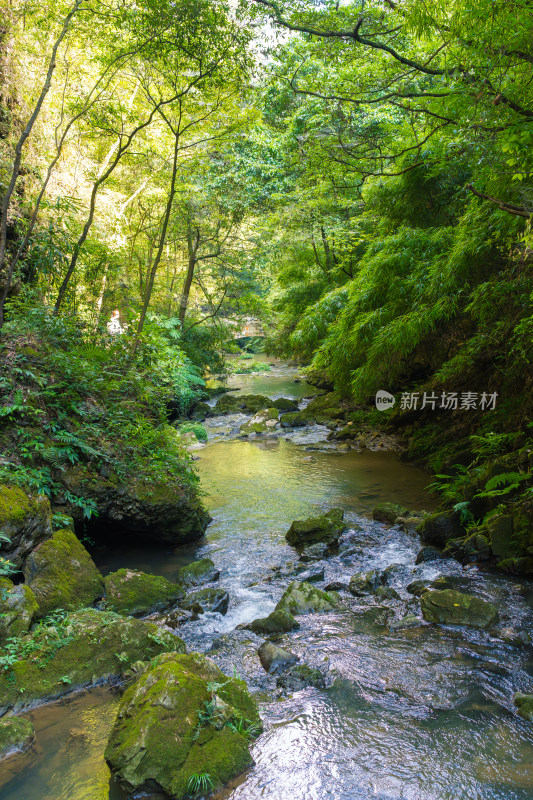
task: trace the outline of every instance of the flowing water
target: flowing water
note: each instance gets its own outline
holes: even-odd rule
[[[328,431],[320,426],[246,441],[235,437],[242,415],[208,419],[210,442],[198,452],[198,468],[213,521],[203,542],[174,552],[164,548],[107,551],[99,556],[99,565],[105,572],[124,565],[173,577],[179,565],[208,555],[221,571],[220,585],[229,589],[231,599],[227,615],[206,614],[178,629],[190,648],[206,652],[230,675],[236,669],[259,698],[266,730],[252,749],[256,766],[217,796],[218,800],[529,800],[533,797],[533,726],[517,716],[512,700],[514,692],[533,690],[531,647],[524,643],[533,618],[533,586],[447,560],[414,565],[420,544],[416,535],[372,521],[369,512],[378,501],[400,502],[413,509],[431,508],[435,501],[425,490],[429,476],[388,453],[335,452],[323,442]],[[327,690],[307,689],[286,696],[260,666],[256,651],[262,639],[236,626],[268,614],[302,565],[283,537],[292,520],[335,506],[344,507],[348,524],[338,555],[311,566],[325,568],[324,582],[347,582],[356,571],[389,567],[390,582],[402,599],[380,602],[343,595],[345,605],[336,613],[302,616],[300,629],[279,638],[279,642],[326,675]],[[31,712],[37,729],[37,744],[30,753],[9,759],[0,766],[0,800],[117,800],[123,796],[110,779],[102,754],[118,698],[109,690],[98,689]],[[495,601],[501,614],[498,629],[489,633],[466,628],[425,625],[394,631],[394,623],[408,612],[420,615],[419,601],[404,590],[412,580],[447,576],[449,585]],[[303,383],[294,383],[296,371],[278,364],[269,374],[234,376],[231,384],[244,392],[303,399],[311,390]]]

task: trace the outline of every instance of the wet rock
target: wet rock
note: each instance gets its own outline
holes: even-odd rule
[[[286,398],[278,398],[272,402],[272,406],[283,412],[291,412],[298,411],[298,405],[297,401],[292,399]]]
[[[312,568],[298,574],[298,579],[301,581],[305,581],[310,583],[319,582],[324,580],[324,569],[316,568]]]
[[[318,689],[325,689],[325,680],[323,675],[318,669],[314,669],[305,664],[300,664],[288,668],[284,673],[277,678],[276,685],[286,691],[300,691],[309,686],[312,686]]]
[[[266,672],[270,674],[278,674],[299,660],[298,656],[280,647],[269,641],[265,641],[258,650],[258,654],[261,664]]]
[[[321,543],[317,543],[298,550],[300,551],[299,561],[306,563],[322,560],[324,558],[328,556],[328,545]]]
[[[318,370],[308,370],[305,375],[306,381],[311,385],[321,389],[327,390],[328,392],[333,389],[333,384],[329,377],[327,376],[325,372]]]
[[[329,592],[348,591],[349,587],[348,583],[339,581],[332,581],[325,586],[325,591]]]
[[[516,693],[513,698],[513,703],[517,706],[519,715],[528,721],[533,723],[533,694]]]
[[[0,760],[10,755],[27,751],[31,746],[35,737],[33,726],[29,720],[20,717],[12,716],[7,716],[0,719]]]
[[[156,625],[130,617],[123,617],[111,612],[85,609],[68,614],[61,624],[36,629],[20,639],[20,659],[14,662],[10,670],[0,672],[0,714],[13,707],[15,711],[60,697],[77,689],[95,684],[112,676],[122,675],[132,664],[140,659],[149,659],[161,653],[170,651],[185,652],[185,642],[172,634],[159,629]],[[31,657],[26,656],[25,652],[31,652]]]
[[[281,426],[285,428],[294,427],[303,427],[311,423],[312,421],[306,413],[299,411],[292,412],[282,413],[279,419]]]
[[[218,790],[253,764],[247,737],[238,731],[246,729],[250,736],[257,736],[262,728],[256,704],[243,681],[223,674],[210,659],[198,654],[162,656],[156,665],[141,674],[137,681],[127,689],[121,700],[116,720],[105,751],[105,758],[114,776],[126,791],[137,794],[157,790],[176,800],[183,800],[191,795],[191,779],[200,774],[208,774],[213,782],[209,791]]]
[[[448,513],[437,513],[426,517],[418,527],[417,531],[423,540],[428,543],[443,548],[450,539],[459,538],[464,538],[466,531],[460,522],[460,516],[458,512],[452,512]]]
[[[497,515],[492,517],[487,521],[486,526],[492,552],[497,558],[502,559],[510,556],[515,555],[512,541],[513,533],[513,517],[506,515]]]
[[[1,556],[21,568],[28,553],[37,545],[51,535],[51,512],[49,500],[45,497],[40,495],[33,497],[27,495],[19,487],[0,484],[0,530],[9,541],[0,542]]]
[[[104,589],[103,578],[86,549],[70,530],[59,530],[52,537],[39,545],[27,558],[23,570],[27,585],[32,589],[39,607],[39,614],[43,616],[55,609],[73,610],[91,605],[103,595]]]
[[[342,509],[337,508],[331,510],[325,514],[303,520],[294,521],[291,526],[285,537],[288,543],[293,546],[299,548],[318,542],[324,542],[331,549],[337,547],[339,539],[346,527],[344,520],[344,513]]]
[[[340,599],[336,593],[330,592],[323,592],[311,584],[304,582],[293,582],[287,588],[276,606],[276,610],[282,610],[287,611],[292,614],[305,614],[330,611],[335,610],[339,605]]]
[[[414,627],[417,627],[421,625],[421,620],[416,615],[412,614],[406,614],[402,619],[394,621],[390,623],[389,627],[391,631],[397,631]]]
[[[366,633],[379,633],[385,628],[389,626],[391,620],[394,616],[394,611],[387,606],[381,606],[378,605],[361,609],[354,612],[352,616],[352,626],[355,632]]]
[[[217,612],[223,615],[227,613],[229,602],[229,595],[227,591],[221,588],[207,588],[188,594],[180,603],[181,607],[199,614],[207,612]]]
[[[403,518],[409,515],[409,510],[400,504],[391,503],[385,502],[387,503],[382,503],[374,507],[372,514],[374,520],[393,524],[398,517]]]
[[[437,578],[431,582],[431,588],[440,590],[449,589],[453,589],[456,584],[456,580],[451,576],[446,576],[442,575]]]
[[[376,570],[372,570],[367,572],[361,572],[354,574],[350,580],[349,590],[352,595],[359,597],[375,593],[379,586],[384,585],[385,577],[382,571]]]
[[[497,567],[505,573],[519,575],[533,575],[533,557],[529,556],[529,557],[508,558],[498,562]]]
[[[265,433],[269,430],[273,429],[277,424],[279,411],[277,408],[267,408],[254,415],[248,422],[244,423],[240,426],[240,432],[244,434],[257,433]]]
[[[176,583],[186,589],[191,587],[200,585],[218,580],[220,576],[220,572],[215,566],[212,560],[208,558],[204,558],[193,562],[179,569],[177,573]]]
[[[412,532],[416,531],[418,527],[421,523],[423,519],[421,516],[410,515],[405,517],[401,516],[395,520],[395,524],[398,524],[403,530],[407,531]]]
[[[406,587],[406,591],[411,594],[419,598],[424,592],[429,591],[429,587],[427,583],[421,580],[415,580]]]
[[[415,563],[416,565],[441,559],[442,557],[441,552],[433,546],[429,545],[421,548],[416,557]]]
[[[480,628],[488,628],[498,620],[498,613],[494,605],[477,597],[449,589],[439,591],[431,591],[423,593],[420,599],[424,619],[429,622],[456,625],[465,625]]]
[[[322,412],[328,409],[336,409],[340,410],[341,396],[336,392],[332,391],[312,397],[306,409],[311,413]]]
[[[333,441],[352,441],[357,439],[360,433],[357,427],[352,424],[354,423],[347,423],[346,425],[331,432],[328,436],[328,440]]]
[[[282,610],[275,610],[266,617],[257,619],[248,624],[243,627],[252,631],[257,634],[266,634],[285,633],[300,627],[299,623],[288,611]]]
[[[31,588],[24,584],[14,585],[9,579],[0,577],[0,644],[10,637],[18,636],[28,631],[39,610],[37,602]]]
[[[181,625],[197,619],[199,617],[193,612],[178,607],[166,612],[152,614],[144,619],[153,622],[157,625],[166,627],[172,630],[174,630]]]
[[[141,616],[152,612],[164,610],[185,596],[182,588],[172,583],[163,577],[127,569],[122,569],[107,575],[104,580],[105,584],[105,607],[118,613],[136,616]]]
[[[401,600],[400,596],[396,590],[392,587],[382,585],[384,586],[378,586],[375,592],[376,598],[394,600]]]

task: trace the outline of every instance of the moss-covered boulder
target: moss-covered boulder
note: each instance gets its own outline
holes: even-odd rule
[[[0,577],[0,645],[8,638],[21,635],[29,630],[31,624],[38,613],[39,608],[32,589],[24,584],[14,585],[9,579]]]
[[[111,612],[86,609],[68,614],[63,620],[49,626],[40,626],[19,640],[18,659],[17,651],[11,652],[12,665],[0,673],[0,714],[11,708],[20,709],[57,698],[79,688],[92,685],[112,676],[121,675],[137,660],[147,660],[163,652],[185,652],[185,643],[169,632],[160,630],[156,625],[130,617],[123,617]]]
[[[298,411],[298,403],[296,400],[282,397],[277,399],[272,402],[272,406],[279,410],[283,412],[289,412]]]
[[[289,544],[299,549],[317,542],[324,542],[330,549],[337,546],[340,537],[346,526],[344,522],[344,514],[343,510],[339,508],[335,508],[324,514],[308,518],[305,520],[298,520],[294,521],[286,534],[286,539]]]
[[[184,590],[179,586],[169,581],[164,577],[126,569],[121,569],[107,575],[104,580],[105,584],[105,607],[120,614],[140,616],[166,609],[175,604],[184,596]]]
[[[533,694],[518,693],[513,696],[513,703],[517,706],[519,715],[528,721],[533,723]]]
[[[0,759],[16,753],[24,752],[29,749],[33,742],[35,737],[32,723],[26,719],[14,716],[5,716],[0,721]]]
[[[345,425],[332,431],[328,436],[328,440],[333,441],[352,441],[357,439],[360,434],[360,429],[351,423]]]
[[[304,412],[298,411],[282,413],[279,419],[281,426],[285,428],[294,427],[303,427],[314,422],[314,419],[310,417]]]
[[[306,664],[297,664],[290,667],[277,678],[276,685],[286,691],[300,691],[309,686],[319,689],[324,689],[326,685],[324,677],[319,669],[312,668]]]
[[[271,399],[261,395],[239,395],[225,394],[218,400],[212,414],[221,415],[243,412],[255,414],[261,410],[272,407],[273,403]]]
[[[124,693],[105,753],[106,760],[116,779],[129,792],[161,792],[177,800],[195,795],[191,787],[195,776],[208,774],[213,791],[218,789],[253,765],[248,738],[261,732],[261,724],[256,704],[242,680],[227,677],[208,659],[198,654],[163,656],[156,666],[147,671]]]
[[[262,634],[266,635],[280,633],[285,633],[300,627],[296,619],[287,610],[275,610],[266,617],[257,619],[246,625],[244,627],[252,631],[257,634]]]
[[[513,535],[513,520],[512,516],[499,514],[488,519],[486,525],[491,549],[493,554],[499,559],[515,556],[517,555],[512,539]]]
[[[174,546],[195,541],[202,537],[211,518],[199,500],[195,484],[189,477],[176,473],[174,479],[162,478],[158,481],[146,481],[142,475],[125,483],[112,473],[104,477],[81,465],[76,465],[63,472],[62,481],[67,490],[95,503],[98,512],[97,525],[94,530],[94,534],[109,532],[111,536],[123,534],[149,543],[158,542]],[[81,513],[78,507],[67,504],[66,508],[77,521],[81,521]]]
[[[379,587],[383,586],[385,582],[385,576],[383,572],[379,570],[373,570],[365,572],[359,572],[353,575],[349,584],[349,590],[352,595],[359,597],[376,593]]]
[[[336,392],[328,392],[328,393],[314,396],[305,409],[311,414],[319,412],[323,412],[328,409],[333,410],[331,409],[340,410],[341,396]]]
[[[425,621],[452,625],[464,625],[479,628],[488,628],[498,620],[498,614],[496,608],[493,604],[475,596],[449,589],[440,591],[429,591],[422,594],[420,599],[423,617]]]
[[[203,422],[206,418],[212,411],[211,406],[207,403],[203,401],[199,401],[193,408],[189,416],[191,420],[199,422]]]
[[[212,560],[208,558],[204,558],[193,562],[179,569],[177,573],[176,582],[185,589],[200,585],[217,580],[220,576],[220,572],[215,566]]]
[[[295,582],[290,584],[285,591],[276,606],[276,611],[288,611],[291,615],[333,611],[338,608],[340,601],[339,595],[335,592],[325,592],[320,590],[311,584],[306,582]]]
[[[448,513],[437,513],[427,516],[416,529],[423,540],[429,544],[439,547],[444,547],[450,539],[464,538],[466,531],[460,520],[460,515],[456,512],[450,512]]]
[[[42,617],[54,609],[73,610],[91,605],[104,594],[104,581],[89,554],[71,530],[59,530],[51,538],[42,543],[27,557],[24,567],[24,577],[35,595]]]
[[[0,543],[0,555],[21,568],[28,553],[38,544],[51,535],[51,513],[50,504],[47,498],[43,496],[30,497],[17,487],[0,484],[0,530],[10,541]]]
[[[227,613],[229,602],[229,594],[224,588],[206,588],[187,594],[185,598],[180,601],[180,606],[197,614],[208,612],[217,612],[223,615]]]
[[[267,408],[257,413],[247,422],[241,425],[240,428],[240,432],[247,435],[251,433],[265,433],[275,428],[278,423],[279,410],[276,408]]]
[[[400,504],[387,502],[377,505],[373,510],[372,515],[374,520],[393,524],[398,517],[403,518],[409,516],[409,509]]]

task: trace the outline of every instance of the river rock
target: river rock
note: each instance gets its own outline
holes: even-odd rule
[[[421,548],[416,557],[415,563],[416,565],[432,561],[438,560],[442,558],[442,556],[439,550],[433,546],[429,545]]]
[[[212,411],[211,406],[207,403],[203,401],[199,401],[193,408],[189,416],[192,421],[201,422],[205,421],[206,417],[209,416]]]
[[[272,429],[277,425],[279,412],[278,408],[267,408],[255,414],[248,422],[244,423],[240,426],[240,432],[247,435],[251,433],[266,433],[267,431]]]
[[[31,746],[35,737],[33,726],[29,720],[20,717],[12,716],[5,716],[0,721],[0,759],[4,758],[10,755],[27,751]]]
[[[54,609],[74,610],[91,605],[104,594],[104,581],[88,552],[74,534],[69,530],[60,530],[53,534],[51,538],[40,544],[27,558],[23,569],[26,582],[32,590],[39,606],[39,612],[42,617]]]
[[[39,607],[34,594],[30,587],[24,584],[14,585],[9,579],[0,577],[0,644],[10,637],[15,637],[27,632],[39,611]]]
[[[298,411],[298,404],[296,400],[287,398],[278,398],[272,402],[273,407],[277,408],[279,411],[286,412],[291,412]]]
[[[62,623],[36,629],[20,639],[20,658],[16,661],[17,651],[13,653],[13,662],[10,669],[0,671],[0,715],[11,707],[17,711],[40,702],[46,702],[83,687],[87,687],[110,677],[120,675],[139,659],[146,660],[166,651],[185,652],[185,645],[182,640],[150,623],[130,617],[123,617],[109,611],[104,612],[93,609],[85,609],[68,614]]]
[[[229,594],[225,589],[219,588],[206,588],[186,595],[185,599],[180,601],[181,607],[199,614],[207,612],[217,612],[223,615],[227,613],[229,602]]]
[[[220,572],[215,566],[212,560],[208,558],[204,558],[193,562],[179,569],[177,573],[176,582],[185,589],[211,582],[218,580],[220,576]]]
[[[533,723],[533,694],[516,693],[513,698],[513,703],[517,706],[519,715],[528,721]]]
[[[34,497],[25,494],[19,487],[0,484],[0,530],[9,541],[0,541],[0,555],[21,568],[28,553],[38,544],[51,535],[51,512],[49,500],[40,494]]]
[[[494,605],[477,597],[449,589],[439,591],[431,591],[423,593],[420,600],[424,619],[429,622],[456,625],[465,625],[480,628],[488,628],[498,620],[498,613]]]
[[[213,411],[214,415],[228,414],[241,412],[245,412],[254,414],[263,409],[272,407],[273,403],[270,399],[262,395],[240,395],[236,396],[231,394],[226,394],[219,398]]]
[[[412,614],[406,614],[402,619],[393,621],[389,625],[389,629],[392,631],[398,631],[415,627],[419,627],[421,624],[421,620],[416,615]]]
[[[141,674],[137,681],[127,689],[121,700],[116,720],[105,751],[105,758],[114,776],[127,792],[138,794],[153,793],[155,789],[176,800],[183,800],[192,796],[191,781],[197,775],[208,774],[213,782],[209,792],[218,790],[253,764],[247,737],[240,732],[244,727],[256,737],[262,728],[256,704],[242,680],[227,677],[208,659],[196,653],[189,655],[163,655],[155,666]]]
[[[311,423],[312,421],[309,417],[306,412],[298,411],[288,412],[282,414],[279,418],[280,423],[283,428],[296,427],[303,427]]]
[[[316,395],[312,397],[306,409],[309,413],[313,414],[319,412],[323,413],[328,409],[333,409],[341,411],[341,416],[344,412],[340,408],[341,398],[338,392],[329,392],[325,394]]]
[[[121,569],[107,575],[104,580],[105,586],[105,607],[120,614],[136,616],[142,616],[149,613],[163,610],[174,604],[185,595],[182,588],[172,583],[162,576],[148,574],[133,570]]]
[[[202,537],[211,518],[198,499],[196,488],[177,474],[174,481],[167,478],[159,481],[146,481],[140,476],[122,484],[112,472],[105,478],[79,464],[65,470],[62,476],[62,481],[68,491],[95,503],[98,513],[95,529],[108,539],[122,535],[127,536],[129,541],[133,537],[148,543],[158,542],[174,546],[196,541]],[[82,513],[78,507],[68,503],[65,507],[77,522],[82,522]],[[169,426],[172,436],[176,437],[176,431]]]
[[[350,580],[349,590],[352,595],[359,597],[375,593],[379,586],[383,585],[385,581],[385,576],[382,571],[375,570],[364,572],[355,573]]]
[[[421,580],[415,580],[406,587],[406,591],[411,594],[419,598],[424,592],[429,591],[429,587],[427,583]]]
[[[502,559],[514,555],[512,538],[514,525],[512,516],[500,514],[489,518],[486,524],[491,551],[497,558]]]
[[[266,617],[257,619],[243,627],[250,630],[257,634],[266,634],[285,633],[300,627],[299,623],[288,611],[282,610],[275,610]]]
[[[349,423],[342,427],[337,428],[330,433],[327,438],[331,441],[353,441],[357,439],[360,434],[359,429],[353,423]]]
[[[378,586],[374,593],[376,598],[382,599],[397,600],[401,600],[400,596],[396,590],[392,587],[384,585],[380,585],[382,586]]]
[[[276,606],[276,610],[282,610],[287,611],[292,614],[307,614],[311,613],[332,611],[338,608],[340,601],[339,596],[333,592],[325,592],[318,589],[311,584],[304,582],[292,582],[287,588]]]
[[[466,531],[460,522],[460,516],[458,512],[452,512],[448,513],[438,513],[427,516],[416,529],[423,540],[428,543],[440,547],[444,547],[449,540],[456,538],[464,538]]]
[[[290,667],[282,674],[277,678],[276,685],[286,691],[300,691],[308,686],[312,686],[318,689],[325,689],[325,680],[323,675],[318,669],[314,669],[305,664],[299,664]]]
[[[276,674],[282,671],[299,660],[298,656],[280,647],[269,641],[265,641],[258,650],[259,659],[265,671],[271,674]]]
[[[344,514],[343,510],[339,508],[335,508],[324,514],[302,520],[297,520],[293,522],[285,537],[288,543],[293,546],[299,548],[318,542],[322,542],[328,545],[330,549],[337,547],[339,539],[346,527],[344,523]]]
[[[397,518],[406,518],[409,514],[409,510],[400,504],[385,502],[387,503],[382,503],[374,507],[372,514],[374,520],[393,524]]]
[[[174,630],[181,625],[199,618],[196,613],[177,607],[168,611],[151,614],[147,617],[145,617],[145,621],[151,621],[158,625]]]
[[[324,580],[324,568],[312,568],[298,574],[298,579],[301,581],[305,581],[310,583],[319,582]]]
[[[299,561],[305,563],[318,561],[324,558],[329,554],[328,545],[320,542],[299,549]]]

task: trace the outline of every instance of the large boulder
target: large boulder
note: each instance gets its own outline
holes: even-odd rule
[[[38,613],[39,609],[35,596],[31,588],[24,584],[14,585],[9,579],[0,577],[0,644],[10,637],[15,637],[27,632]]]
[[[265,641],[258,649],[258,654],[261,664],[266,672],[270,674],[276,674],[299,661],[299,656],[269,641]]]
[[[271,399],[261,395],[238,395],[224,394],[218,401],[212,413],[216,415],[224,415],[234,413],[245,412],[254,414],[263,409],[272,407],[273,403]]]
[[[301,411],[296,411],[292,412],[282,413],[279,419],[281,426],[285,428],[294,427],[303,427],[315,421],[305,413]]]
[[[397,518],[406,518],[409,514],[409,509],[400,504],[387,502],[377,505],[373,510],[373,519],[379,521],[393,524]]]
[[[105,607],[120,614],[140,616],[166,609],[175,604],[184,596],[184,590],[179,586],[170,582],[164,577],[126,569],[121,569],[107,575],[104,580],[105,584]]]
[[[340,395],[336,392],[329,392],[325,394],[317,395],[311,399],[305,410],[311,414],[322,412],[328,409],[335,409],[339,410],[341,399]]]
[[[385,583],[386,577],[382,571],[378,570],[373,570],[366,572],[361,572],[354,574],[350,580],[349,586],[349,590],[352,595],[359,597],[371,594],[375,594],[379,588]]]
[[[288,611],[291,615],[333,611],[338,608],[340,601],[338,594],[334,592],[325,592],[320,590],[311,584],[306,582],[295,582],[290,584],[285,591],[276,606],[276,611]]]
[[[217,612],[223,615],[227,613],[229,602],[229,594],[224,588],[206,588],[186,595],[185,599],[180,601],[180,606],[197,614],[208,612]]]
[[[515,549],[516,545],[513,542],[513,532],[514,528],[512,516],[499,514],[488,519],[486,526],[492,552],[498,559],[502,559],[516,555]]]
[[[242,680],[227,677],[208,659],[196,653],[189,655],[165,655],[150,669],[144,672],[123,695],[105,753],[106,760],[116,779],[129,792],[152,794],[156,792],[180,800],[195,794],[194,783],[198,776],[207,776],[208,793],[219,788],[254,764],[249,751],[249,739],[261,732],[261,724],[256,704]]]
[[[24,567],[24,576],[35,596],[42,616],[55,609],[73,610],[91,605],[104,594],[104,581],[89,554],[71,530],[59,530],[51,538],[42,543],[27,557]]]
[[[255,433],[259,434],[267,432],[274,429],[278,423],[279,410],[276,408],[267,408],[257,413],[247,422],[241,425],[240,428],[241,433],[247,435],[251,433]]]
[[[282,397],[277,399],[272,402],[272,406],[279,410],[283,412],[289,412],[298,411],[298,403],[296,400]]]
[[[288,543],[293,546],[298,548],[302,548],[317,542],[322,542],[328,545],[329,548],[335,548],[338,544],[339,539],[346,526],[344,522],[344,514],[343,510],[339,508],[335,508],[324,514],[302,520],[297,520],[293,522],[285,537]]]
[[[89,686],[114,676],[121,675],[136,661],[149,659],[161,653],[172,651],[185,652],[185,643],[169,632],[159,629],[155,624],[128,617],[123,617],[109,611],[101,612],[91,608],[67,614],[64,620],[49,626],[38,626],[32,633],[20,638],[18,649],[10,651],[10,666],[0,672],[0,715],[10,708],[20,709],[57,698],[77,689]]]
[[[150,542],[160,542],[174,546],[195,541],[202,537],[211,518],[198,499],[195,488],[178,476],[174,482],[163,478],[160,482],[146,481],[141,477],[129,480],[127,484],[122,483],[112,472],[106,479],[82,466],[77,465],[64,471],[62,480],[69,491],[95,503],[98,512],[97,525],[94,529],[94,535],[109,533],[113,536],[121,534]],[[76,520],[80,520],[81,511],[78,507],[67,504],[65,508]]]
[[[246,625],[244,627],[252,631],[257,634],[264,634],[266,635],[280,633],[285,633],[300,627],[298,622],[288,611],[282,610],[275,610],[266,617],[257,619]]]
[[[427,516],[416,529],[423,540],[429,544],[439,547],[444,547],[449,540],[458,538],[462,538],[466,535],[466,531],[460,520],[460,516],[458,512],[451,512],[447,513],[438,513]]]
[[[14,716],[5,716],[0,721],[0,759],[16,753],[24,752],[29,749],[33,742],[35,737],[32,723],[26,719]]]
[[[0,541],[0,555],[21,568],[28,553],[38,544],[51,535],[51,512],[49,500],[43,496],[30,497],[17,487],[0,484],[0,531],[9,541]]]
[[[220,576],[220,572],[215,566],[212,560],[208,558],[204,558],[193,562],[179,569],[177,573],[176,582],[185,589],[211,582],[217,580]]]
[[[423,616],[426,621],[444,624],[459,625],[465,625],[478,628],[487,628],[494,624],[498,619],[497,609],[493,604],[475,596],[449,589],[439,591],[429,591],[422,594],[420,600]]]

